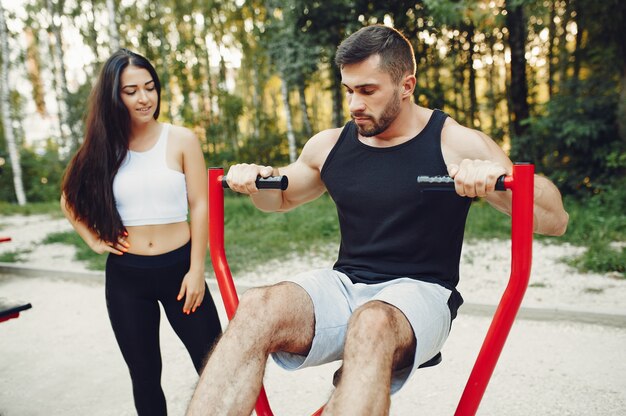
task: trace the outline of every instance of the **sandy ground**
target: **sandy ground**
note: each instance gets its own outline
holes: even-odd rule
[[[525,310],[575,311],[610,314],[617,318],[618,325],[588,324],[575,321],[520,319],[515,324],[479,410],[478,415],[626,415],[626,282],[611,275],[580,274],[558,260],[581,252],[576,247],[535,243],[531,282],[523,306]],[[0,416],[77,415],[134,415],[129,377],[108,323],[101,276],[62,278],[63,273],[55,273],[53,278],[0,274],[0,297],[25,300],[33,304],[33,309],[23,312],[19,318],[0,324]],[[392,401],[392,415],[449,415],[453,413],[489,324],[490,316],[468,313],[475,304],[496,305],[505,286],[509,271],[510,245],[495,240],[466,244],[463,255],[460,289],[466,300],[443,352],[444,363],[434,368],[421,370]],[[62,245],[42,245],[38,243],[48,233],[71,229],[66,221],[45,216],[9,217],[0,217],[0,236],[11,235],[13,242],[0,244],[0,252],[21,250],[23,266],[60,271],[85,271],[85,267],[73,259],[73,248]],[[280,370],[270,363],[266,377],[266,386],[276,415],[302,415],[311,413],[330,395],[332,374],[337,364],[291,373]],[[163,318],[161,332],[164,367],[163,382],[171,415],[182,415],[197,379],[183,346]],[[234,278],[243,286],[268,284],[294,272],[332,265],[332,248],[323,252],[269,263]],[[209,279],[213,294],[217,294],[213,280]]]

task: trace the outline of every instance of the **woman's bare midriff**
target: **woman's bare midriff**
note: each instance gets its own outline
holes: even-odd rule
[[[190,239],[190,228],[188,222],[180,222],[178,223],[140,226],[132,226],[126,227],[128,234],[126,240],[130,245],[128,252],[133,254],[144,255],[157,255],[166,253],[176,249],[187,243]]]

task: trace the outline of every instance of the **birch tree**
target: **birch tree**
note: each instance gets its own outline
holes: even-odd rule
[[[65,0],[57,0],[55,5],[52,0],[46,0],[46,10],[48,14],[48,32],[51,43],[52,60],[57,99],[60,135],[63,144],[71,146],[71,153],[78,147],[78,140],[76,136],[72,134],[69,123],[68,110],[67,106],[69,93],[68,94],[67,83],[64,64],[64,55],[62,43],[61,17],[64,6]]]
[[[2,63],[0,73],[0,101],[4,133],[6,140],[13,173],[13,179],[16,198],[19,205],[25,205],[27,202],[22,179],[22,173],[19,152],[13,132],[9,95],[9,85],[8,74],[10,65],[8,36],[2,0],[0,0],[0,42],[2,53]]]
[[[118,29],[115,17],[116,15],[116,9],[115,0],[106,0],[107,11],[108,17],[108,31],[110,39],[110,43],[111,51],[114,52],[120,48],[120,38]]]

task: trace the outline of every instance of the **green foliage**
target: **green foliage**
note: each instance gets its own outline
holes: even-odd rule
[[[29,250],[13,250],[15,251],[10,251],[2,253],[0,253],[0,262],[11,263],[13,263],[23,261],[24,257],[23,258],[24,255],[29,253]]]
[[[619,94],[615,80],[595,76],[583,81],[575,82],[567,90],[557,95],[545,105],[546,113],[528,120],[529,128],[527,134],[517,139],[512,150],[512,159],[534,162],[537,170],[544,173],[553,179],[562,192],[582,196],[599,192],[603,184],[610,184],[614,178],[623,176],[626,171],[626,143],[619,135],[617,128],[616,111]]]
[[[58,200],[51,202],[46,202],[28,203],[24,206],[20,206],[15,203],[3,201],[0,201],[0,213],[3,215],[27,215],[48,214],[57,217],[63,217],[60,209]],[[2,227],[1,222],[0,224],[0,230]]]
[[[241,161],[254,161],[254,163],[277,166],[283,166],[289,164],[287,143],[283,135],[276,132],[267,134],[263,139],[248,138],[243,146],[239,150],[239,156]]]
[[[22,178],[24,185],[27,200],[34,203],[41,202],[45,202],[58,201],[60,196],[60,185],[65,166],[64,162],[60,160],[59,156],[58,147],[50,141],[44,149],[37,151],[31,148],[22,148],[21,152]],[[13,175],[10,163],[7,163],[2,171],[0,175],[0,201],[15,202],[16,199],[13,186]]]
[[[323,247],[334,242],[338,247],[339,237],[338,224],[334,205],[329,197],[325,195],[310,203],[286,213],[264,213],[256,209],[251,203],[247,197],[233,195],[225,198],[225,242],[229,263],[233,271],[243,270],[271,259],[278,259],[294,252],[301,253],[316,247]]]
[[[82,140],[84,128],[84,120],[86,115],[87,103],[92,85],[91,81],[81,85],[80,85],[75,92],[68,92],[68,107],[67,105],[68,113],[68,122],[71,127],[71,133],[74,139],[75,143],[80,143]],[[96,74],[94,74],[92,79],[95,81]]]
[[[581,270],[585,271],[601,273],[615,273],[619,275],[623,278],[626,278],[626,247],[621,247],[621,251],[610,246],[605,242],[594,242],[587,250],[584,254],[568,261],[569,264]]]
[[[568,229],[562,239],[573,244],[584,245],[599,243],[607,244],[613,241],[626,241],[626,198],[626,178],[615,182],[615,186],[604,189],[596,195],[581,200],[571,197],[565,197],[565,207],[570,216]]]
[[[481,199],[473,201],[469,212],[465,230],[465,240],[484,239],[505,239],[510,238],[510,225],[511,221],[510,217],[502,213],[497,212],[487,203]]]

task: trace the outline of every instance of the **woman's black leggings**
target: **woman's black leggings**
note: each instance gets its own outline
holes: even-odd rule
[[[183,313],[184,300],[177,301],[182,279],[189,270],[191,243],[185,245],[171,252],[155,256],[143,256],[126,253],[120,256],[112,254],[108,256],[106,267],[106,301],[110,320],[120,349],[129,369],[132,381],[135,406],[139,415],[159,416],[167,414],[165,397],[160,382],[162,366],[159,339],[160,311],[158,301],[162,304],[170,324],[189,352],[195,368],[200,374],[205,359],[213,344],[221,332],[221,328],[216,308],[207,287],[202,305],[189,315]]]

